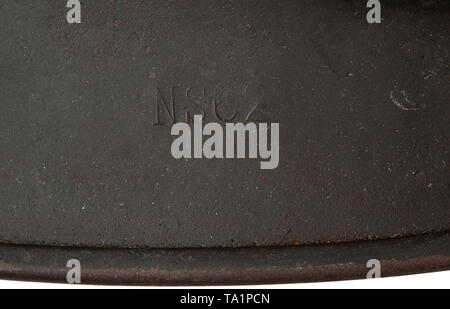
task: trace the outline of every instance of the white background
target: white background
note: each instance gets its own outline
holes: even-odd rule
[[[237,289],[278,289],[282,288],[309,289],[313,288],[334,289],[345,289],[349,288],[364,289],[423,289],[450,289],[450,271],[426,274],[398,277],[366,280],[350,281],[322,283],[306,284],[276,285],[254,286],[212,287],[214,288]],[[109,287],[95,286],[52,284],[5,281],[0,281],[0,288],[7,289],[22,288],[26,289],[30,288],[43,289],[56,288],[60,289],[87,288],[111,288]],[[112,287],[115,288],[122,288],[120,287]]]

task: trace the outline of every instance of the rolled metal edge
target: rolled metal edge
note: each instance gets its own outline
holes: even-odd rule
[[[80,260],[82,284],[180,286],[195,285],[233,285],[256,284],[298,283],[361,279],[366,279],[369,269],[366,262],[375,259],[381,262],[381,277],[387,277],[438,271],[450,270],[450,232],[444,232],[403,238],[320,245],[304,245],[285,247],[273,247],[197,249],[116,249],[52,247],[12,245],[0,245],[0,279],[30,281],[65,283],[68,271],[67,262],[72,259]]]

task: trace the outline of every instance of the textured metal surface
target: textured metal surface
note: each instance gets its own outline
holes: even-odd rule
[[[0,10],[0,242],[10,244],[138,248],[203,248],[293,245],[389,238],[450,230],[450,83],[450,7],[447,1],[386,1],[383,5],[383,22],[379,25],[367,25],[365,1],[232,0],[228,1],[83,1],[83,23],[69,26],[65,19],[65,1],[26,1],[1,0]],[[280,123],[280,164],[277,170],[263,171],[256,160],[174,160],[170,153],[172,118],[160,105],[173,102],[176,121],[184,121],[186,114],[205,112],[206,121],[219,121],[236,114],[232,121],[249,120]],[[217,99],[222,103],[218,109],[211,108]]]
[[[369,26],[365,20],[366,8],[356,1],[84,1],[82,25],[67,25],[64,4],[54,1],[10,1],[1,2],[0,93],[1,202],[0,235],[2,242],[133,247],[194,247],[272,245],[353,240],[447,230],[450,216],[449,169],[450,132],[449,83],[449,7],[444,4],[428,7],[407,0],[385,5],[383,24]],[[215,120],[209,108],[212,94],[220,92],[223,102],[220,113],[229,116],[236,108],[239,121],[256,103],[261,102],[252,117],[280,123],[280,167],[272,171],[260,171],[257,161],[233,160],[209,160],[175,161],[170,154],[170,119],[164,110],[159,113],[164,126],[155,126],[157,91],[170,101],[170,87],[175,87],[174,101],[178,120],[182,122],[185,111],[199,112],[192,100],[201,100],[208,121]],[[184,96],[190,87],[191,97]]]

